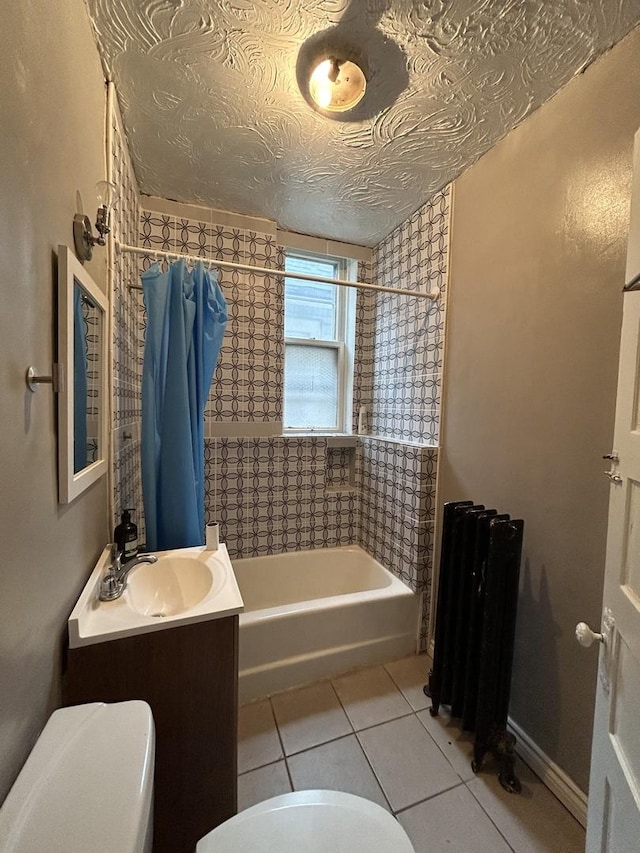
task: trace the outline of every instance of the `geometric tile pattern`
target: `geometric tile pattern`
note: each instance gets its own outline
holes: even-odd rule
[[[219,521],[221,528],[221,539],[226,542],[230,556],[239,558],[352,544],[356,543],[358,499],[356,490],[331,491],[327,489],[326,466],[327,456],[326,439],[271,437],[267,438],[227,438],[207,439],[205,443],[205,507],[207,522]]]
[[[398,295],[376,295],[373,322],[373,342],[366,333],[367,349],[372,348],[372,413],[370,433],[409,442],[434,445],[438,443],[442,364],[448,271],[448,254],[451,187],[445,187],[376,247],[373,254],[373,275],[378,283],[386,286],[425,291],[440,289],[441,298],[435,301],[414,299]]]
[[[426,650],[428,640],[433,554],[434,503],[441,396],[441,385],[447,287],[451,187],[445,187],[383,240],[373,251],[371,265],[360,264],[359,274],[384,286],[425,291],[439,289],[441,297],[432,301],[391,294],[359,294],[356,311],[356,370],[354,419],[361,405],[367,406],[368,420],[365,428],[370,437],[359,441],[356,462],[356,483],[360,491],[359,544],[422,595],[422,618],[419,633],[419,649]]]
[[[220,268],[215,271],[227,302],[228,322],[205,413],[205,434],[209,433],[208,424],[226,422],[271,424],[280,433],[282,420],[283,358],[283,283],[279,277]],[[139,246],[258,266],[269,269],[282,269],[284,265],[284,252],[272,235],[161,214],[143,210],[140,221]],[[142,257],[139,263],[141,272],[154,262],[151,255]]]
[[[129,284],[138,280],[138,260],[134,255],[115,252],[113,278],[112,354],[113,358],[112,427],[114,432],[113,483],[113,526],[119,521],[122,510],[128,507],[135,508],[137,513],[134,519],[138,526],[138,536],[141,543],[146,540],[143,507],[140,462],[142,344],[144,331],[141,293],[130,289]],[[136,180],[122,128],[117,102],[111,115],[112,131],[112,157],[113,179],[118,189],[118,197],[112,213],[112,230],[115,240],[136,244],[139,229],[140,199]]]
[[[360,511],[358,542],[378,560],[397,575],[415,591],[424,589],[428,579],[432,553],[432,537],[437,459],[437,448],[416,447],[372,438],[359,439],[356,460],[356,481],[360,494]]]
[[[416,592],[421,592],[423,617],[420,632],[420,649],[426,649],[432,572],[436,476],[438,448],[411,446],[399,442],[371,437],[359,439],[356,457],[356,478],[360,499],[358,542],[363,548]]]
[[[367,407],[366,436],[358,439],[357,448],[327,447],[326,439],[282,437],[283,351],[283,283],[280,277],[220,269],[216,271],[228,305],[228,324],[205,413],[205,506],[207,522],[218,521],[232,558],[358,543],[423,597],[422,646],[426,643],[431,577],[434,505],[445,299],[436,302],[357,291],[353,421],[355,432],[360,406]],[[113,129],[113,165],[121,196],[112,222],[116,239],[146,247],[282,270],[285,252],[272,235],[142,209],[116,110]],[[113,426],[116,431],[114,464],[115,520],[126,505],[138,508],[139,538],[144,539],[140,466],[141,381],[145,323],[142,294],[128,287],[155,259],[116,253],[114,276],[114,373]],[[358,279],[411,289],[446,289],[450,188],[445,188],[374,250],[373,263],[358,262]],[[220,425],[237,425],[240,433],[250,424],[253,437],[213,437]]]
[[[329,447],[326,453],[326,488],[331,489],[348,489],[354,487],[354,483],[352,473],[355,461],[355,448]]]

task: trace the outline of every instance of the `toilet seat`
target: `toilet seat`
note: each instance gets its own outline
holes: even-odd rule
[[[416,853],[404,830],[391,814],[373,802],[342,792],[314,790],[296,792],[275,797],[251,807],[223,823],[198,842],[195,853],[301,853],[408,853]]]

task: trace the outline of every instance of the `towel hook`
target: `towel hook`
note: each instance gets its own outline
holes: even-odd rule
[[[25,378],[27,386],[31,392],[36,392],[38,384],[51,384],[54,393],[58,393],[64,391],[64,380],[63,365],[60,363],[53,363],[52,366],[51,376],[37,375],[36,370],[32,365],[28,367]]]

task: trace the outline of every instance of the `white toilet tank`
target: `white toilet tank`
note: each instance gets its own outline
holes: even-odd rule
[[[49,853],[150,853],[152,838],[153,789],[155,730],[150,707],[142,700],[113,704],[94,703],[60,709],[51,716],[0,810],[0,850],[4,853],[33,853],[40,850]]]

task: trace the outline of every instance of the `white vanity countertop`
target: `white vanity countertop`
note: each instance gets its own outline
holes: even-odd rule
[[[154,553],[159,558],[156,564],[143,564],[131,570],[128,577],[128,584],[120,598],[109,602],[99,601],[100,582],[109,567],[110,555],[108,547],[103,551],[68,620],[69,647],[73,648],[219,618],[241,613],[245,608],[225,544],[220,544],[217,551],[206,551],[205,546]],[[170,595],[179,600],[182,593],[180,580],[181,566],[189,567],[194,561],[200,564],[197,568],[200,575],[206,568],[211,574],[210,590],[195,605],[173,608],[179,612],[157,615],[145,615],[135,588],[134,574],[139,568],[144,570],[145,577],[143,591],[147,596],[154,581],[154,569],[175,565],[177,571],[168,579],[171,589],[167,590],[167,571],[158,571],[158,598],[163,599]]]

